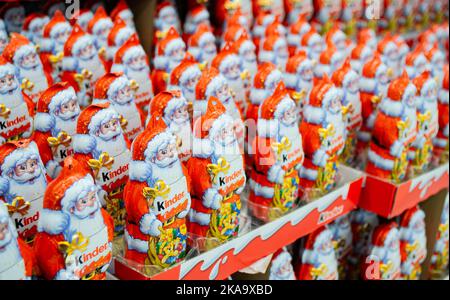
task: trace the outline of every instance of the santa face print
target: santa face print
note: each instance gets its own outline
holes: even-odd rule
[[[298,112],[295,105],[293,105],[285,111],[282,116],[281,121],[285,126],[292,126],[297,122]]]
[[[16,78],[14,75],[8,74],[1,78],[0,79],[0,94],[5,96],[9,94],[10,95],[14,93],[14,92],[18,87],[18,83]]]
[[[102,123],[97,133],[98,136],[105,141],[114,140],[122,133],[120,122],[121,121],[117,118],[113,118],[108,121],[104,123]]]
[[[238,80],[241,72],[241,71],[238,60],[225,68],[224,69],[223,73],[225,77],[229,80]]]
[[[301,69],[301,71],[299,73],[299,77],[304,81],[308,81],[308,82],[313,80],[314,73],[313,70],[312,66],[308,66],[306,67]]]
[[[326,256],[331,255],[334,250],[331,238],[327,238],[322,242],[317,242],[319,243],[315,246],[315,250],[321,255]]]
[[[167,142],[160,146],[160,147],[156,153],[155,158],[154,156],[153,163],[154,163],[160,168],[167,168],[173,166],[178,160],[178,154],[176,144],[172,142]]]
[[[415,108],[415,94],[413,93],[409,93],[404,97],[403,101],[406,106],[410,108]]]
[[[162,29],[162,30],[170,28],[171,26],[175,26],[173,27],[178,28],[178,22],[177,15],[175,10],[171,8],[172,9],[166,9],[166,11],[162,14],[159,16],[161,24],[163,24],[160,29]]]
[[[178,125],[184,124],[189,121],[189,116],[188,109],[187,105],[184,105],[179,108],[175,109],[175,110],[170,118],[172,122],[176,122],[174,123]]]
[[[146,69],[148,69],[147,60],[147,56],[146,58],[145,53],[143,53],[133,57],[128,61],[127,66],[134,71],[142,71]]]
[[[130,103],[134,98],[134,93],[130,86],[126,85],[124,88],[120,89],[112,100],[118,104],[123,105]]]
[[[100,205],[97,194],[97,190],[93,189],[87,193],[83,193],[77,200],[74,205],[70,210],[70,213],[75,216],[79,219],[93,218],[96,212],[100,209]]]
[[[87,43],[85,47],[84,47],[79,51],[78,56],[81,60],[86,60],[84,61],[91,60],[97,53],[97,51],[93,43],[92,42],[88,42],[90,43]]]
[[[68,38],[70,34],[71,28],[68,24],[64,29],[60,30],[57,32],[51,35],[52,39],[55,40],[55,41],[57,45],[57,51],[61,50],[62,51],[64,45]]]
[[[310,58],[315,59],[317,59],[320,55],[323,50],[323,43],[321,39],[310,44]]]
[[[284,43],[275,49],[276,57],[276,65],[281,68],[284,69],[286,66],[287,61],[289,57],[289,53],[288,48]]]
[[[39,58],[35,52],[32,52],[28,54],[24,56],[23,56],[19,63],[21,68],[26,69],[26,70],[33,69],[39,66],[40,64]]]
[[[8,220],[5,218],[3,218],[7,220],[4,220],[0,221],[0,253],[9,245],[12,240],[12,235],[10,231],[9,224]]]
[[[339,51],[346,51],[346,41],[345,36],[341,34],[337,34],[337,37],[335,34],[335,39],[334,37],[333,42],[335,46],[338,50]]]
[[[60,106],[59,110],[55,111],[55,116],[56,116],[64,121],[75,121],[80,113],[80,109],[79,104],[76,98],[77,97],[75,97],[66,102],[65,102]]]
[[[194,93],[195,91],[196,86],[200,78],[201,74],[201,72],[199,72],[199,73],[193,76],[186,79],[185,81],[181,82],[182,85],[184,90],[186,90],[191,93]]]
[[[24,162],[17,164],[10,174],[10,176],[16,183],[21,184],[33,184],[35,180],[39,178],[42,172],[37,158],[29,158]]]
[[[257,58],[255,53],[253,49],[245,49],[241,52],[241,56],[245,62],[250,63],[255,63]]]
[[[215,55],[217,52],[217,51],[214,39],[212,38],[208,38],[205,42],[200,45],[204,53],[207,57],[211,57]]]
[[[341,102],[341,98],[336,92],[336,95],[333,95],[331,100],[330,101],[329,107],[328,109],[331,113],[336,114],[340,113],[341,111],[342,106]]]
[[[185,56],[186,52],[184,48],[184,47],[179,46],[181,47],[177,47],[168,53],[167,56],[169,60],[169,70],[174,70],[172,69],[179,65]]]
[[[346,91],[352,94],[356,94],[359,90],[359,79],[360,78],[356,77],[349,81],[345,87]]]
[[[235,134],[234,127],[233,129],[233,124],[226,122],[218,132],[213,138],[215,142],[223,147],[228,147],[233,145],[237,140]]]
[[[226,104],[232,99],[232,95],[229,86],[226,84],[224,84],[218,88],[215,92],[215,96],[223,103]]]

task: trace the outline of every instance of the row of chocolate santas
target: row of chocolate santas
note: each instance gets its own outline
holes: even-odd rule
[[[426,233],[424,212],[417,206],[406,211],[398,218],[398,224],[393,221],[382,220],[373,214],[360,209],[348,215],[340,217],[330,225],[320,228],[301,241],[293,250],[299,254],[293,258],[284,248],[277,251],[272,259],[269,280],[335,280],[339,279],[392,280],[400,279],[409,280],[419,280],[422,273],[422,265],[427,256],[427,238]],[[448,201],[447,199],[442,215],[434,250],[431,259],[430,267],[433,278],[439,278],[445,273],[448,266]]]

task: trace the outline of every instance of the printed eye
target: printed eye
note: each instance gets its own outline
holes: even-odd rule
[[[20,165],[19,168],[19,170],[24,171],[26,170],[26,166],[24,165]]]

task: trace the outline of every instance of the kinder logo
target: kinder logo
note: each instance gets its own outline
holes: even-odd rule
[[[320,214],[319,220],[318,224],[320,224],[328,221],[337,217],[343,213],[344,207],[343,205],[336,207],[332,210],[330,211],[326,211]]]
[[[36,222],[38,222],[40,214],[39,215],[39,210],[35,215],[26,217],[20,218],[15,219],[15,224],[17,229],[23,228]]]
[[[91,260],[93,260],[104,253],[108,253],[109,251],[108,242],[105,242],[103,245],[99,246],[97,246],[93,251],[86,253],[81,254],[83,255],[78,256],[77,261],[78,265],[81,265]]]
[[[6,129],[10,127],[16,126],[21,123],[26,121],[26,116],[19,116],[14,119],[15,120],[7,121],[0,121],[0,129]]]
[[[241,169],[234,172],[234,173],[229,176],[219,177],[219,186],[221,187],[228,184],[233,182],[239,178],[243,176],[243,170]]]
[[[65,159],[66,157],[71,156],[74,154],[74,150],[72,149],[60,149],[59,152],[59,156],[61,159]]]
[[[106,182],[123,175],[125,175],[126,172],[128,172],[129,165],[127,164],[125,165],[120,167],[119,169],[108,172],[102,172],[102,178],[103,182]]]
[[[171,199],[159,202],[157,202],[157,208],[158,212],[164,211],[167,208],[172,206],[176,206],[177,203],[181,200],[185,198],[185,193],[184,191],[176,195],[172,198]]]

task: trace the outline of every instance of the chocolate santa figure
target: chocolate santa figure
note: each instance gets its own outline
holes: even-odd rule
[[[387,66],[387,67],[391,68],[395,77],[399,77],[402,69],[401,66],[401,62],[399,50],[398,46],[393,38],[393,35],[388,34],[378,43],[377,50],[380,55],[381,59]]]
[[[335,46],[338,52],[339,51],[343,56],[347,56],[350,54],[350,50],[354,47],[352,40],[348,38],[344,32],[336,25],[334,27],[329,30],[325,36],[325,40],[327,44],[331,44]]]
[[[372,132],[380,101],[387,96],[387,92],[392,74],[392,69],[388,68],[381,60],[380,55],[376,54],[362,67],[360,82],[360,96],[362,108],[362,125],[357,135],[358,139],[357,152],[358,160],[358,164],[365,164],[366,160],[368,146],[371,139]]]
[[[259,62],[270,62],[274,64],[281,70],[285,70],[287,61],[289,57],[289,53],[286,39],[283,35],[279,34],[273,34],[262,39],[258,55]]]
[[[162,91],[166,90],[167,85],[172,71],[183,59],[186,53],[186,44],[179,35],[174,27],[171,27],[162,39],[156,44],[155,55],[153,60],[154,68],[151,75],[154,94],[157,94]]]
[[[356,158],[357,134],[362,124],[362,117],[359,84],[359,75],[351,67],[349,59],[347,59],[340,69],[335,71],[332,76],[332,80],[336,87],[340,88],[342,92],[342,105],[348,109],[345,112],[347,130],[345,147],[340,157],[341,161],[347,164],[352,164]]]
[[[408,75],[411,80],[415,78],[420,75],[429,68],[429,63],[426,57],[423,52],[423,49],[420,47],[416,47],[415,49],[407,54],[405,60],[405,70],[407,71]]]
[[[38,45],[41,43],[43,36],[43,29],[50,19],[47,15],[40,13],[30,13],[25,19],[22,30],[22,34],[28,38],[32,42],[36,45]]]
[[[5,29],[0,29],[0,55],[2,54],[4,49],[8,43],[9,41],[9,37]]]
[[[66,20],[62,12],[58,10],[46,25],[43,30],[43,36],[42,41],[40,44],[40,55],[46,71],[52,74],[52,77],[56,82],[61,80],[60,74],[62,71],[62,61],[64,54],[64,46],[72,30],[72,26]]]
[[[364,42],[359,42],[356,45],[352,50],[350,56],[351,61],[350,61],[352,69],[356,71],[358,74],[362,74],[362,70],[364,65],[368,62],[371,57],[372,59],[373,49],[368,43]]]
[[[292,0],[285,0],[286,18],[288,24],[291,25],[296,23],[297,22],[304,16],[305,20],[310,20],[313,14],[313,1],[311,0],[302,1]]]
[[[397,183],[402,181],[405,177],[408,166],[407,154],[412,142],[416,139],[417,132],[416,88],[410,81],[405,70],[402,76],[392,81],[388,89],[387,97],[382,100],[379,106],[379,110],[375,119],[371,141],[369,146],[368,161],[366,168],[366,172],[372,175],[393,181]]]
[[[209,248],[212,244],[225,242],[238,235],[239,227],[239,218],[241,210],[241,194],[244,189],[246,182],[243,157],[238,140],[233,128],[234,121],[217,97],[209,97],[206,113],[194,123],[193,157],[186,163],[192,182],[192,205],[189,215],[188,231],[195,236],[206,238],[205,248]]]
[[[371,244],[373,231],[379,224],[379,220],[377,215],[362,209],[357,209],[351,213],[351,223],[353,240],[353,245],[352,250],[348,259],[350,269],[350,273],[349,275],[351,279],[359,279],[361,276],[361,271],[362,265],[367,256],[368,256]]]
[[[135,30],[134,16],[133,13],[127,4],[128,3],[124,0],[118,0],[117,4],[113,10],[112,10],[110,15],[113,21],[114,21],[118,18],[120,18],[126,22],[127,26],[128,26],[134,30]]]
[[[8,213],[8,209],[0,201],[0,280],[30,280],[36,272],[36,259],[31,247],[24,243],[22,239],[18,238],[18,234],[13,222]]]
[[[297,202],[300,183],[299,173],[303,162],[304,156],[302,144],[302,137],[299,130],[299,124],[297,108],[295,103],[290,97],[285,85],[281,82],[270,97],[266,98],[259,108],[257,127],[257,135],[253,141],[252,147],[253,155],[253,168],[251,173],[249,202],[251,203],[252,214],[259,219],[266,221],[273,219],[290,210]]]
[[[353,236],[350,218],[347,214],[343,216],[339,217],[332,223],[328,226],[334,237],[332,237],[335,250],[336,259],[338,260],[338,270],[340,279],[346,279],[347,277],[349,268],[348,263],[348,259],[350,255],[352,250]]]
[[[251,39],[246,34],[242,34],[234,43],[234,47],[236,52],[237,52],[241,59],[243,69],[248,71],[249,76],[247,78],[246,83],[251,80],[257,71],[258,67],[257,57],[255,52],[256,48]]]
[[[100,103],[98,104],[93,104],[83,110],[78,119],[77,128],[77,134],[73,137],[74,158],[90,173],[97,183],[103,190],[101,201],[105,202],[107,210],[114,219],[115,229],[115,233],[118,234],[123,230],[125,211],[123,201],[123,190],[128,178],[128,168],[131,155],[129,141],[125,136],[121,127],[119,113],[115,111],[109,103]]]
[[[16,76],[17,70],[13,65],[9,63],[2,57],[0,57],[0,124],[3,124],[0,128],[0,146],[7,141],[17,140],[21,138],[26,138],[31,136],[33,128],[34,105],[31,99],[22,91],[21,86]]]
[[[404,66],[406,61],[406,57],[410,52],[411,50],[407,42],[403,36],[399,34],[397,34],[393,36],[393,39],[396,44],[398,48],[399,54],[399,58],[400,66]]]
[[[208,65],[212,62],[213,58],[216,56],[217,52],[215,41],[215,37],[212,32],[210,27],[205,24],[201,24],[197,29],[190,37],[188,41],[188,49],[189,53],[193,55],[196,61]]]
[[[52,178],[56,178],[60,171],[63,162],[66,157],[73,155],[72,138],[76,131],[77,122],[80,112],[80,108],[75,90],[66,82],[60,82],[47,89],[41,96],[37,104],[37,112],[35,118],[35,131],[32,138],[36,143],[39,149],[40,154],[48,175]]]
[[[397,223],[390,221],[392,222],[384,223],[376,227],[372,235],[371,244],[369,254],[365,260],[364,266],[361,270],[362,276],[365,280],[396,280],[400,279],[401,273],[401,263],[400,240],[400,236]]]
[[[411,145],[411,149],[408,153],[408,158],[411,162],[411,167],[418,173],[425,171],[428,167],[432,160],[433,148],[432,140],[436,137],[439,128],[438,105],[438,88],[436,80],[431,77],[430,72],[426,71],[412,81],[417,90],[416,102],[417,112],[417,117],[418,125],[416,138]]]
[[[121,127],[122,126],[125,136],[131,141],[143,130],[145,122],[145,116],[143,112],[136,104],[134,95],[137,88],[135,81],[129,79],[124,75],[120,73],[107,73],[98,80],[95,85],[93,97],[94,97],[93,103],[109,102],[114,110],[120,114]]]
[[[274,253],[272,257],[269,274],[269,280],[294,280],[296,279],[292,263],[292,257],[285,247],[283,247]]]
[[[239,24],[232,24],[225,28],[225,29],[221,37],[221,44],[222,48],[223,46],[226,42],[234,42],[236,41],[243,35],[249,36],[249,31],[243,26]]]
[[[344,120],[344,112],[349,109],[342,106],[342,93],[334,85],[326,75],[323,80],[316,81],[310,94],[309,104],[303,110],[303,119],[300,128],[303,140],[303,146],[305,154],[305,161],[300,172],[300,181],[301,189],[306,201],[312,200],[316,195],[329,191],[335,186],[336,177],[338,166],[338,159],[344,148],[346,135],[346,123]]]
[[[95,38],[91,35],[84,32],[81,27],[75,24],[72,31],[65,44],[64,49],[64,57],[62,61],[62,70],[61,79],[68,82],[73,86],[77,93],[81,106],[85,107],[91,103],[94,85],[97,80],[106,73],[106,67],[95,45]]]
[[[302,51],[297,54],[289,58],[283,78],[284,83],[289,91],[291,96],[297,103],[299,111],[301,118],[304,106],[308,104],[309,94],[313,86],[314,68],[313,62],[309,59],[307,57],[305,52]]]
[[[314,13],[315,13],[313,21],[314,27],[318,30],[323,34],[327,33],[331,28],[334,21],[338,20],[341,13],[342,5],[342,0],[333,1],[323,0],[313,0],[314,8]]]
[[[219,70],[220,74],[224,76],[227,81],[229,87],[233,96],[235,102],[238,106],[241,112],[245,114],[247,103],[247,96],[248,84],[250,76],[248,70],[243,69],[242,61],[238,55],[235,51],[235,47],[231,43],[227,43],[212,61],[211,66]]]
[[[280,17],[280,19],[284,19],[285,15],[284,5],[284,1],[282,0],[255,0],[257,1],[253,1],[253,14],[256,15],[261,15],[259,14],[270,12]]]
[[[188,40],[196,31],[201,25],[205,25],[209,27],[211,26],[210,20],[210,16],[209,12],[207,8],[204,4],[198,3],[191,8],[189,10],[186,16],[183,28],[184,30],[183,39]]]
[[[77,12],[76,11],[70,20],[71,25],[77,24],[85,31],[89,30],[88,29],[88,25],[90,21],[93,17],[94,16],[93,12],[90,9],[82,8]]]
[[[339,280],[338,263],[333,245],[333,234],[325,225],[312,233],[306,238],[304,249],[301,255],[301,265],[297,267],[296,273],[299,280]]]
[[[255,14],[256,18],[255,20],[255,24],[253,26],[252,33],[252,37],[254,44],[257,48],[257,53],[260,47],[261,39],[264,37],[267,26],[274,22],[275,19],[276,21],[276,15],[268,11],[264,11],[257,14]]]
[[[8,1],[7,3],[3,3],[2,7],[0,9],[0,17],[4,22],[6,30],[9,34],[14,33],[20,33],[22,29],[25,18],[25,8],[20,2],[15,0],[16,1]]]
[[[125,237],[126,244],[125,257],[142,265],[154,265],[165,268],[181,261],[186,256],[187,240],[187,228],[186,221],[191,204],[190,191],[190,182],[187,171],[178,158],[176,138],[165,124],[162,118],[153,115],[147,127],[136,139],[133,145],[132,160],[130,164],[130,179],[127,184],[124,192],[127,214]]]
[[[399,230],[400,236],[401,266],[401,278],[408,280],[417,280],[420,278],[422,271],[421,264],[425,261],[427,254],[427,242],[425,226],[425,213],[417,206],[404,212],[401,218]]]
[[[291,56],[295,55],[297,51],[301,46],[301,42],[304,35],[311,30],[311,26],[308,20],[306,12],[305,14],[300,15],[299,20],[294,23],[292,23],[289,27],[287,35],[287,39],[289,51],[290,56]],[[297,1],[297,3],[302,3],[299,1]]]
[[[112,219],[105,210],[101,208],[100,197],[98,193],[99,188],[95,183],[93,178],[74,158],[69,158],[64,161],[64,166],[59,176],[49,184],[44,199],[43,217],[39,225],[41,229],[36,238],[34,249],[43,278],[49,280],[102,280],[106,279],[106,272],[112,259],[112,246],[114,225]]]
[[[439,49],[439,47],[435,44],[430,50],[426,51],[425,52],[426,58],[428,59],[433,77],[437,78],[438,83],[439,82],[443,82],[442,81],[444,77],[444,71],[446,67],[447,65],[448,67],[448,60],[446,57],[445,53]]]
[[[430,270],[432,277],[438,279],[442,278],[448,268],[449,258],[449,197],[447,193],[447,197],[441,215],[441,217],[435,244],[432,255],[431,260]]]
[[[363,0],[342,0],[342,10],[341,14],[340,19],[343,24],[343,31],[349,36],[355,36],[358,28],[358,23],[363,14]]]
[[[362,29],[358,31],[357,38],[357,42],[360,43],[364,43],[374,50],[378,49],[377,48],[378,42],[378,37],[374,29],[368,28],[362,28]]]
[[[439,130],[436,137],[433,140],[434,149],[434,153],[435,159],[438,164],[443,163],[448,161],[449,155],[449,69],[450,68],[446,67],[444,73],[444,78],[442,82],[439,87],[438,96],[438,116]]]
[[[113,72],[123,72],[130,80],[134,80],[137,84],[138,88],[136,91],[135,98],[136,104],[145,112],[151,99],[153,96],[153,87],[150,75],[150,68],[148,58],[136,34],[134,34],[117,50],[111,70]]]
[[[107,39],[107,47],[105,53],[105,58],[108,66],[111,67],[114,59],[116,55],[118,49],[124,44],[125,44],[132,35],[135,34],[135,31],[126,25],[126,24],[122,19],[118,18],[114,22],[113,26],[109,32]]]
[[[103,52],[107,50],[108,44],[108,36],[113,26],[113,22],[106,12],[103,7],[99,7],[96,11],[93,17],[89,22],[87,28],[87,32],[95,37],[95,46],[100,50],[101,48]]]
[[[173,90],[169,91],[165,91],[160,93],[153,98],[150,104],[149,112],[149,116],[162,118],[168,127],[167,131],[171,132],[176,137],[177,141],[178,150],[177,150],[179,157],[182,162],[186,162],[191,157],[192,149],[192,131],[191,120],[188,109],[189,104],[187,100],[179,90]]]
[[[159,38],[167,31],[173,26],[177,31],[177,32],[181,32],[181,28],[180,21],[175,5],[170,1],[166,0],[161,2],[157,4],[155,12],[155,17],[154,22],[156,30],[155,31],[155,37],[154,41],[156,42],[158,38]]]
[[[314,60],[317,62],[319,59],[319,57],[322,52],[325,48],[326,44],[324,40],[321,35],[317,33],[317,31],[313,28],[312,28],[305,34],[304,34],[301,40],[301,49],[305,51],[310,59]]]
[[[9,43],[5,48],[2,56],[17,67],[18,80],[21,82],[22,89],[30,98],[36,104],[40,96],[53,82],[51,75],[45,71],[40,58],[36,50],[36,46],[29,41],[26,37],[16,33],[11,35]]]
[[[0,187],[1,191],[0,203],[5,202],[12,219],[16,226],[19,235],[26,243],[31,244],[34,242],[35,236],[38,230],[38,222],[42,215],[41,213],[43,202],[44,193],[46,189],[48,180],[44,166],[39,155],[39,151],[36,144],[30,140],[26,139],[22,139],[14,142],[8,142],[0,147],[0,169],[1,175],[0,179],[1,183]]]
[[[173,70],[170,77],[170,80],[168,90],[180,90],[188,102],[194,103],[195,99],[195,92],[196,86],[201,76],[204,65],[198,63],[191,57],[187,55],[185,59],[176,67]]]
[[[341,67],[345,60],[345,54],[339,51],[332,43],[328,42],[326,47],[320,55],[317,63],[314,68],[314,74],[316,78],[321,79],[325,75],[329,77],[339,68]]]

